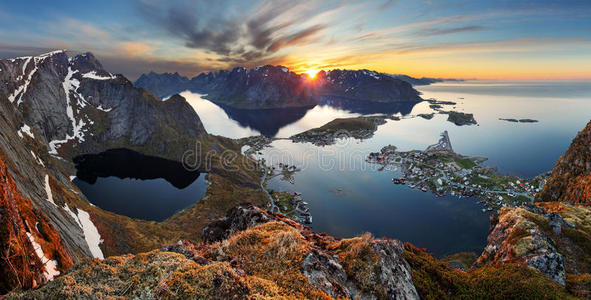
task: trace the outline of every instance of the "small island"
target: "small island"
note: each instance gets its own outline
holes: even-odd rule
[[[458,126],[469,125],[473,125],[477,124],[477,122],[474,117],[473,114],[454,111],[439,111],[439,113],[444,114],[448,114],[448,117],[447,121],[451,122]]]
[[[540,121],[533,119],[523,119],[505,118],[499,118],[499,120],[516,123],[536,123]]]
[[[447,114],[448,116],[447,121],[451,122],[458,126],[471,125],[476,125],[477,123],[472,113],[466,113],[455,111],[449,111],[443,110],[444,105],[456,105],[456,102],[446,101],[441,101],[434,99],[425,100],[430,103],[429,107],[440,114]],[[425,114],[418,115],[424,118],[429,120],[432,116],[429,118],[425,117]]]
[[[335,143],[337,139],[350,137],[361,140],[371,138],[379,126],[386,123],[387,116],[374,116],[370,117],[340,118],[332,121],[318,128],[312,129],[290,137],[293,142],[298,143],[310,142],[311,143],[318,146],[331,145]]]

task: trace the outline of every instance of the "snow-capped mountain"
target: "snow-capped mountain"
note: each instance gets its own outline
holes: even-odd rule
[[[249,109],[294,107],[315,105],[321,101],[323,97],[340,97],[353,100],[385,103],[396,102],[417,102],[421,100],[417,91],[413,89],[411,85],[404,81],[372,71],[364,70],[333,70],[326,72],[322,71],[312,79],[306,75],[290,72],[286,67],[266,65],[248,70],[242,67],[235,68],[230,71],[220,71],[200,74],[190,80],[177,74],[157,74],[152,72],[139,78],[134,84],[152,91],[159,97],[165,97],[172,93],[188,90],[206,94],[208,99],[238,108]]]

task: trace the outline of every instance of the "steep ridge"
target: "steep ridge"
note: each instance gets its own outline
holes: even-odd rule
[[[539,201],[558,201],[572,203],[578,203],[587,205],[591,205],[591,122],[589,122],[585,128],[574,138],[570,146],[565,153],[559,159],[539,197]]]
[[[92,54],[86,53],[69,58],[62,50],[45,55],[4,61],[4,70],[0,75],[0,79],[7,84],[0,88],[0,93],[4,92],[22,114],[22,120],[28,127],[40,129],[39,139],[49,145],[50,154],[68,157],[83,153],[99,152],[116,144],[123,144],[135,148],[152,148],[152,154],[168,156],[173,154],[164,152],[162,143],[179,141],[185,138],[198,138],[206,134],[197,114],[183,99],[177,96],[165,102],[160,101],[150,93],[135,87],[123,76],[111,74],[104,70],[101,65]],[[175,134],[179,136],[172,139]]]
[[[258,203],[265,196],[257,190],[258,175],[253,163],[243,157],[221,160],[222,154],[229,149],[239,153],[239,147],[228,139],[210,136],[206,133],[194,109],[178,94],[163,102],[146,90],[136,87],[121,75],[114,75],[104,70],[99,62],[89,53],[69,57],[65,51],[56,51],[39,56],[0,60],[0,158],[6,166],[3,171],[14,184],[9,190],[20,197],[18,201],[4,195],[0,216],[15,224],[15,230],[3,233],[3,239],[23,238],[25,232],[31,233],[31,239],[19,242],[19,248],[11,249],[10,243],[3,244],[3,257],[21,257],[35,253],[46,258],[43,263],[56,261],[55,272],[62,271],[70,265],[86,257],[102,258],[110,255],[151,250],[179,238],[199,238],[201,228],[211,220],[221,215],[230,207],[246,199]],[[117,148],[125,148],[147,155],[179,161],[188,153],[194,168],[207,173],[210,187],[205,198],[194,206],[161,223],[136,220],[105,211],[91,205],[69,178],[77,173],[72,158],[86,154],[98,153]],[[45,282],[47,269],[33,260],[28,260],[35,263],[22,265],[22,273],[4,273],[14,277],[7,277],[2,292],[18,287],[32,287]],[[38,222],[39,230],[45,230],[47,237],[30,229]],[[39,218],[27,219],[32,209]],[[7,258],[1,262],[16,265]]]
[[[16,185],[10,174],[8,174],[4,161],[0,158],[0,252],[2,256],[0,263],[0,271],[3,275],[0,279],[0,294],[3,294],[15,287],[22,288],[35,288],[52,279],[69,268],[73,263],[72,257],[66,250],[58,234],[49,221],[48,217],[39,209],[32,206],[30,200],[23,198],[16,189]]]
[[[223,70],[216,72],[202,73],[187,82],[187,78],[168,73],[162,74],[151,73],[142,75],[134,84],[152,91],[160,97],[165,97],[174,92],[189,90],[205,94],[207,99],[237,108],[244,109],[261,109],[311,106],[323,102],[325,97],[333,97],[356,100],[362,102],[394,103],[399,102],[418,102],[422,100],[419,96],[419,92],[412,88],[411,84],[384,74],[366,70],[341,70],[321,71],[313,79],[304,74],[296,74],[289,71],[286,67],[266,65],[249,70],[240,66],[230,71]],[[165,82],[171,84],[166,88],[162,88]]]

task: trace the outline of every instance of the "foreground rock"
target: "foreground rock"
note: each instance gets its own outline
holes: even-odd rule
[[[128,255],[99,260],[88,260],[72,268],[68,273],[39,289],[34,291],[12,293],[6,298],[61,298],[65,297],[82,298],[118,297],[151,299],[160,298],[207,298],[218,299],[260,297],[330,298],[345,297],[353,299],[418,299],[418,294],[412,282],[410,267],[404,258],[404,246],[399,241],[386,239],[374,239],[368,235],[357,238],[340,240],[324,235],[314,234],[305,226],[276,214],[269,214],[250,204],[242,204],[230,210],[225,218],[211,224],[202,231],[207,244],[195,245],[187,241],[181,241],[158,250],[133,256]]]
[[[477,263],[481,264],[488,261],[503,262],[512,262],[519,260],[536,269],[561,285],[565,285],[565,274],[564,259],[554,246],[550,238],[541,226],[549,223],[543,214],[537,214],[522,208],[511,209],[503,208],[498,216],[493,216],[491,222],[492,230],[487,239],[487,245]]]
[[[500,261],[483,264],[481,268],[459,271],[422,250],[392,239],[375,239],[368,234],[350,239],[337,239],[324,234],[314,234],[309,228],[279,214],[271,214],[251,204],[242,204],[229,211],[226,217],[212,223],[203,230],[203,237],[208,243],[195,244],[185,240],[142,254],[111,257],[104,260],[86,260],[37,290],[12,292],[5,298],[125,298],[157,299],[200,298],[214,299],[275,298],[326,299],[337,298],[362,299],[402,299],[489,298],[494,296],[501,298],[563,298],[568,296],[564,288],[526,264]]]
[[[591,243],[591,209],[581,206],[573,206],[556,202],[545,202],[538,206],[530,205],[519,208],[503,208],[498,215],[491,216],[491,232],[487,240],[487,246],[476,264],[481,265],[488,262],[511,262],[520,261],[535,269],[560,284],[574,289],[575,283],[581,277],[586,277],[591,270],[591,252],[589,252]]]

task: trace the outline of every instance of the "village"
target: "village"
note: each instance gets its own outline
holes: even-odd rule
[[[273,203],[268,203],[268,207],[275,206],[275,212],[281,213],[294,219],[298,221],[303,224],[312,224],[312,216],[309,211],[309,208],[307,207],[308,203],[302,200],[301,193],[295,192],[280,192],[270,189],[268,191],[274,200],[273,199]]]
[[[482,211],[497,209],[508,206],[517,207],[524,203],[531,202],[542,189],[549,174],[542,174],[530,180],[508,175],[501,175],[496,172],[496,168],[481,165],[487,159],[480,157],[468,157],[460,155],[454,152],[447,132],[443,132],[441,138],[438,143],[430,146],[424,151],[415,150],[404,152],[397,152],[395,146],[390,145],[382,148],[380,152],[375,152],[368,154],[367,161],[371,163],[379,164],[381,168],[393,170],[397,176],[392,178],[393,184],[404,184],[410,188],[433,193],[441,197],[448,193],[453,196],[464,197],[479,197],[486,207]]]
[[[280,213],[290,217],[304,224],[312,224],[312,217],[309,211],[308,204],[307,202],[303,201],[301,193],[297,192],[276,191],[272,189],[266,189],[267,181],[275,176],[282,176],[281,180],[287,181],[294,185],[295,181],[293,174],[300,170],[294,165],[290,165],[279,163],[277,167],[273,166],[266,166],[266,162],[263,157],[259,161],[265,172],[261,184],[263,187],[269,198],[269,202],[267,204],[267,209],[272,212]]]

